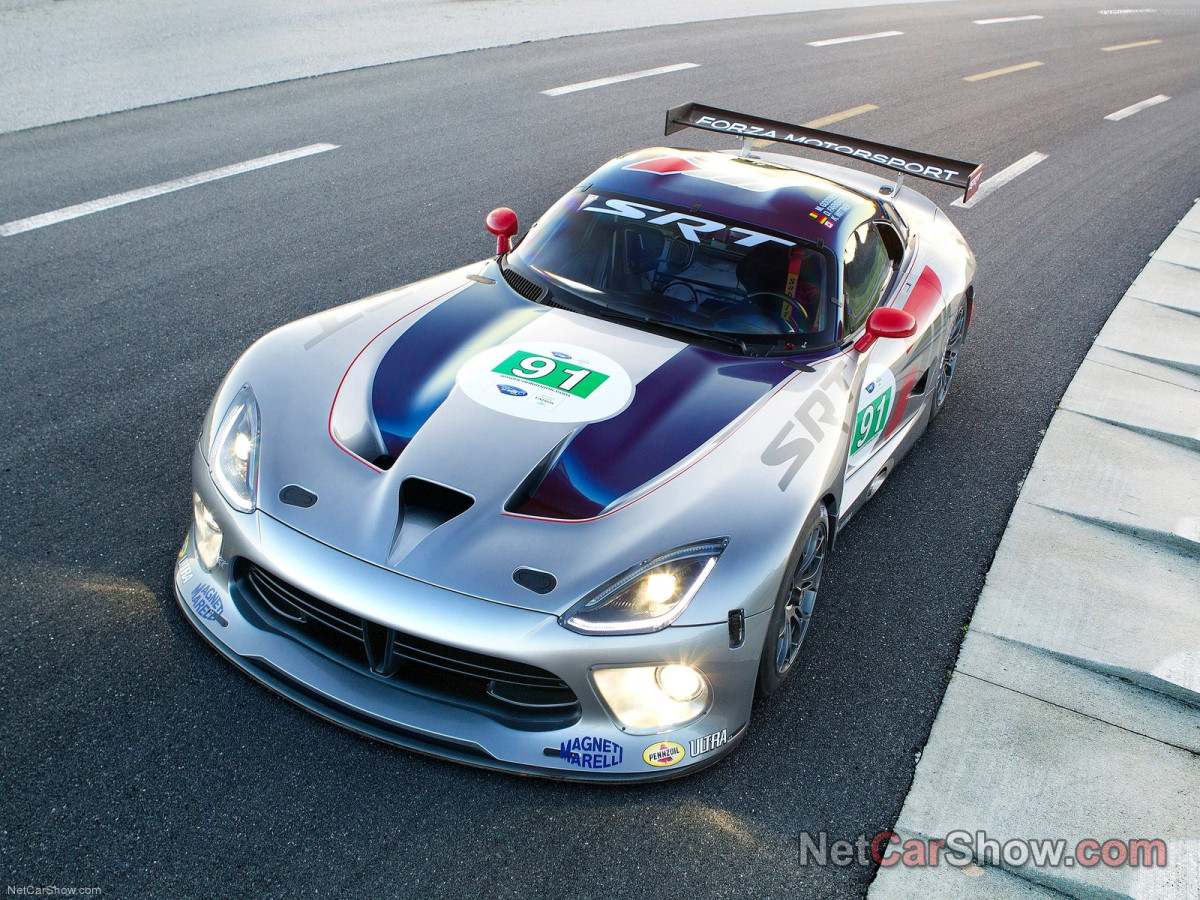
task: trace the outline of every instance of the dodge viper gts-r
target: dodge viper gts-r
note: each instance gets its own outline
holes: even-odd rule
[[[620,156],[584,178],[519,239],[515,213],[502,206],[487,217],[498,253],[479,263],[286,325],[255,342],[232,368],[213,400],[193,455],[193,523],[176,563],[175,586],[181,608],[200,634],[241,671],[328,720],[396,745],[478,766],[559,778],[636,781],[693,772],[730,753],[745,733],[753,699],[772,693],[795,666],[837,531],[877,489],[944,404],[972,318],[974,256],[944,212],[903,181],[907,175],[973,192],[980,174],[975,165],[691,103],[668,111],[667,134],[688,127],[734,135],[744,146],[725,152],[652,148]],[[892,178],[758,148],[769,141],[838,154],[893,171]]]

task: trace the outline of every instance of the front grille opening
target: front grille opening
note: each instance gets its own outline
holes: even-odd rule
[[[256,598],[255,610],[262,618],[275,623],[281,619],[293,630],[305,634],[319,634],[327,652],[339,659],[354,659],[364,653],[364,635],[363,620],[359,617],[323,602],[293,587],[260,567],[249,565],[235,571],[235,582],[243,585],[244,595]]]
[[[551,672],[531,665],[442,644],[370,621],[306,592],[248,560],[238,558],[233,565],[234,600],[250,614],[250,618],[367,677],[378,678],[407,691],[483,714],[509,727],[526,731],[553,730],[571,726],[581,718],[581,707],[571,687]]]
[[[572,707],[576,702],[576,698],[570,689],[524,685],[501,681],[491,681],[487,687],[488,694],[499,701],[517,706],[538,707]]]

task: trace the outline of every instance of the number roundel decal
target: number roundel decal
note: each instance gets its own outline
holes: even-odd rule
[[[633,382],[621,366],[603,354],[573,345],[542,341],[510,343],[481,352],[462,366],[457,375],[457,384],[472,400],[490,409],[529,420],[562,423],[584,423],[608,418],[625,409],[633,395]]]
[[[888,367],[871,367],[866,374],[861,392],[852,430],[849,455],[854,464],[867,457],[878,441],[894,408],[896,397],[894,376]]]

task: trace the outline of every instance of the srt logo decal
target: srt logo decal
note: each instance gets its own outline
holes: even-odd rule
[[[737,246],[752,247],[767,243],[774,243],[790,247],[795,246],[795,242],[776,237],[738,226],[730,226],[722,222],[688,214],[668,211],[648,204],[615,198],[602,199],[596,195],[589,195],[581,207],[581,211],[612,214],[629,219],[647,220],[648,224],[666,226],[675,224],[684,238],[693,243],[700,243],[700,235],[727,232],[726,242]],[[662,214],[650,218],[655,213]]]
[[[846,380],[850,366],[844,361],[841,368],[836,370],[831,369],[793,413],[794,422],[787,422],[761,454],[760,461],[769,466],[788,465],[778,482],[780,490],[785,491],[830,427],[849,433],[848,423],[838,414],[839,404],[829,392],[840,375],[847,391],[852,384]],[[807,433],[788,440],[797,423]]]

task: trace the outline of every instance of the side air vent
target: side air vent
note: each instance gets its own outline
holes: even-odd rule
[[[507,266],[503,266],[501,270],[506,283],[521,296],[528,300],[535,302],[541,302],[547,292],[545,288],[526,278]]]

